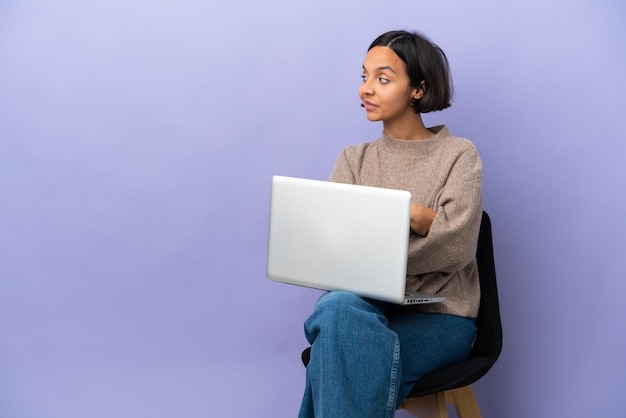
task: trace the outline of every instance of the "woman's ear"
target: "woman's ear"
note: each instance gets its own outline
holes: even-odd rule
[[[425,81],[423,80],[419,85],[419,86],[414,89],[413,94],[412,96],[413,100],[417,100],[421,99],[424,95],[425,91]]]

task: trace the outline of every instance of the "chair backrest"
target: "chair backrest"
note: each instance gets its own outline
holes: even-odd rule
[[[502,329],[497,288],[495,266],[493,250],[491,221],[489,215],[483,211],[477,250],[477,260],[480,278],[481,300],[479,311],[476,321],[478,332],[477,336],[472,352],[472,356],[478,355],[488,357],[494,363],[499,356],[502,348]]]

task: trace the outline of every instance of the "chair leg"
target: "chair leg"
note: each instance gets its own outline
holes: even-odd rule
[[[416,417],[423,418],[448,418],[447,408],[447,404],[453,404],[458,418],[482,418],[472,387],[469,385],[464,387],[435,393],[421,397],[406,399],[399,409],[405,409]]]
[[[404,409],[416,417],[423,418],[448,418],[445,395],[444,391],[420,397],[406,399],[400,407],[400,409]]]
[[[453,403],[456,412],[459,418],[482,418],[475,396],[474,392],[470,384],[467,386],[451,390],[446,392],[446,398],[448,403]]]

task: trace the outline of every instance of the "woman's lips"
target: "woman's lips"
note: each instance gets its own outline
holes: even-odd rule
[[[377,108],[378,106],[368,101],[364,101],[363,104],[364,108],[368,111],[371,111]]]

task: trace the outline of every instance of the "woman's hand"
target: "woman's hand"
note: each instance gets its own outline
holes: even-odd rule
[[[410,221],[410,228],[416,233],[421,236],[427,236],[433,221],[436,215],[436,211],[431,209],[412,202],[411,208]]]

